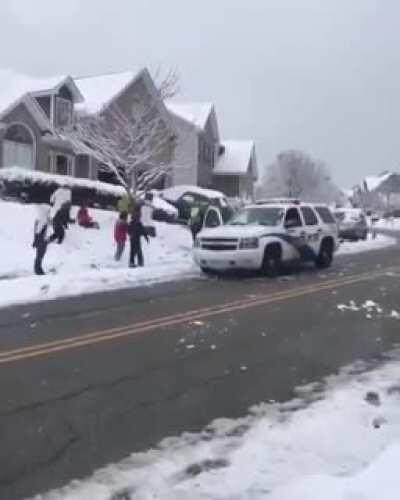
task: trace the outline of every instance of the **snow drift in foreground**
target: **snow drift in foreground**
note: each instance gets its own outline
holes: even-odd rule
[[[399,496],[400,480],[398,469],[400,458],[400,367],[397,354],[392,361],[366,374],[362,362],[343,370],[341,374],[327,379],[325,384],[315,384],[298,390],[298,398],[286,404],[262,404],[252,409],[248,417],[237,420],[218,419],[202,432],[164,440],[158,448],[147,452],[134,454],[119,464],[102,469],[86,481],[76,481],[62,490],[38,497],[34,500],[103,500],[120,499],[145,500],[149,499],[178,500],[244,500],[249,499],[294,500],[312,500],[319,498],[326,500],[397,500]]]
[[[129,241],[121,262],[115,263],[113,257],[115,250],[113,235],[113,228],[118,213],[98,210],[90,210],[90,214],[100,223],[100,230],[83,228],[72,224],[67,231],[65,240],[62,245],[50,244],[43,263],[44,270],[50,274],[40,277],[33,275],[33,263],[35,252],[32,248],[34,219],[37,211],[37,206],[0,201],[0,234],[1,248],[0,271],[0,306],[51,299],[63,296],[70,296],[99,291],[143,285],[200,274],[192,261],[191,253],[192,241],[190,232],[184,227],[154,222],[157,233],[157,238],[151,238],[149,245],[143,240],[145,263],[144,269],[128,269]],[[72,215],[77,211],[74,207]]]

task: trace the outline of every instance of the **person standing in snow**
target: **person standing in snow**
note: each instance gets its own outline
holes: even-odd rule
[[[53,223],[53,234],[49,237],[49,242],[57,241],[59,245],[64,241],[65,235],[65,229],[67,229],[70,222],[74,222],[70,216],[71,200],[72,198],[70,189],[64,188],[58,188],[51,197],[50,202],[52,206],[51,211],[51,215]]]
[[[127,223],[128,214],[125,212],[121,212],[116,222],[114,228],[114,239],[116,243],[116,247],[115,260],[120,261],[124,251],[128,232],[128,221]]]
[[[50,223],[50,208],[46,206],[39,206],[37,216],[35,220],[34,227],[34,239],[32,247],[36,249],[36,254],[34,264],[34,271],[36,275],[44,275],[45,273],[42,267],[42,262],[46,252],[48,243],[47,238],[47,233],[48,227]]]
[[[144,260],[143,253],[141,245],[141,238],[144,237],[149,244],[149,238],[145,228],[141,221],[141,213],[140,206],[134,209],[132,214],[130,223],[129,224],[128,231],[130,238],[130,259],[129,264],[131,268],[136,267],[136,257],[138,262],[139,267],[144,267]]]

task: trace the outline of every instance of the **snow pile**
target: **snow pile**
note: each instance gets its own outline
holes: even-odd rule
[[[10,181],[17,181],[23,183],[29,181],[33,183],[37,182],[43,184],[56,184],[60,186],[72,188],[77,187],[92,189],[102,193],[118,196],[124,195],[126,191],[123,187],[110,184],[99,181],[54,174],[51,174],[34,170],[29,170],[16,166],[14,167],[4,168],[0,169],[0,180]]]
[[[226,199],[225,195],[221,192],[216,190],[208,189],[203,188],[191,185],[180,185],[165,189],[160,193],[166,200],[177,201],[180,197],[186,193],[191,194],[197,194],[205,197],[209,199]]]
[[[118,213],[98,210],[90,210],[90,214],[100,225],[100,230],[82,228],[76,225],[71,225],[66,234],[66,239],[62,245],[50,244],[42,267],[51,273],[43,277],[33,275],[34,250],[32,248],[34,220],[37,212],[37,206],[0,201],[0,238],[1,242],[0,277],[0,306],[31,301],[52,299],[58,297],[147,284],[199,274],[192,261],[191,252],[192,242],[190,232],[184,227],[154,222],[158,237],[150,239],[150,245],[143,241],[145,269],[128,269],[128,260],[129,246],[128,241],[123,262],[115,263],[113,259],[114,250],[113,227]],[[75,216],[76,209],[72,209],[72,215]]]
[[[220,419],[198,434],[185,434],[180,437],[166,439],[155,450],[133,454],[120,464],[107,467],[85,481],[77,481],[57,492],[42,496],[37,496],[35,500],[81,500],[90,498],[98,500],[122,499],[203,500],[247,500],[264,498],[274,500],[312,500],[316,498],[331,500],[398,500],[400,481],[398,466],[400,459],[400,365],[396,359],[369,373],[363,373],[365,366],[359,363],[342,371],[340,375],[328,379],[325,384],[315,384],[298,390],[298,398],[286,404],[265,403],[253,408],[247,417],[237,420]],[[246,376],[247,368],[241,375]]]
[[[339,255],[345,255],[354,254],[362,252],[367,251],[379,250],[396,244],[396,239],[388,236],[381,235],[377,235],[375,240],[370,233],[366,241],[361,240],[356,242],[350,242],[346,241],[341,243],[339,249],[337,253]]]

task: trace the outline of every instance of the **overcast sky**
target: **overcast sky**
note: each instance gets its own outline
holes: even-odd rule
[[[155,69],[158,65],[177,68],[180,74],[181,100],[211,101],[216,105],[222,136],[228,138],[252,138],[256,141],[260,166],[270,163],[280,150],[291,148],[302,149],[327,162],[337,182],[344,187],[357,182],[362,176],[400,167],[400,2],[395,0],[73,0],[0,0],[0,66],[35,75],[66,74],[78,75],[127,69],[143,64]]]

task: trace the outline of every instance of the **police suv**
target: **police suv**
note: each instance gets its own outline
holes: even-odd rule
[[[303,203],[297,200],[284,200],[261,201],[243,208],[225,225],[217,225],[215,217],[209,217],[217,227],[204,227],[197,237],[194,246],[194,259],[205,273],[236,269],[261,270],[266,276],[273,277],[278,274],[283,264],[311,261],[319,268],[326,268],[331,265],[334,253],[338,247],[338,230],[336,221],[327,205]],[[208,220],[206,215],[205,226]]]

